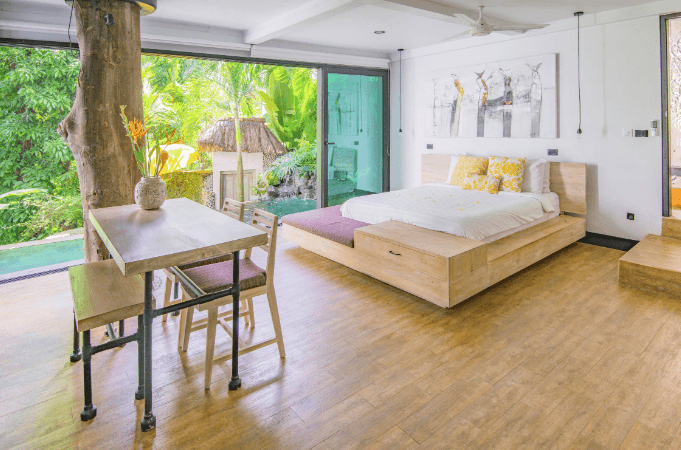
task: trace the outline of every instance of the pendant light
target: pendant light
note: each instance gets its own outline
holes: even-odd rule
[[[579,123],[577,132],[578,136],[582,134],[582,130],[581,126],[582,122],[582,113],[581,90],[581,67],[580,44],[580,17],[585,13],[581,12],[575,12],[574,14],[577,18],[577,46],[578,68],[578,92],[579,114]]]
[[[399,114],[400,118],[399,133],[402,133],[402,78],[402,53],[405,49],[398,49],[399,55],[400,55],[399,72]]]

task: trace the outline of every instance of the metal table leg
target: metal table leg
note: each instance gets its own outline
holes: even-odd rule
[[[135,393],[135,399],[140,400],[144,398],[144,378],[145,373],[144,366],[145,368],[144,349],[144,316],[140,315],[138,318],[138,325],[137,329],[138,339],[137,346],[138,344],[138,387]]]
[[[114,340],[118,338],[117,337],[115,329],[113,328],[113,324],[107,324],[106,326],[106,330],[107,330],[105,334],[109,337],[110,340]]]
[[[153,271],[145,272],[145,294],[144,313],[143,317],[144,323],[143,331],[144,349],[144,389],[145,411],[144,416],[141,422],[141,430],[144,432],[154,429],[156,425],[156,419],[152,411],[152,338],[153,306],[152,288],[153,280]]]
[[[239,251],[233,252],[233,314],[232,361],[232,376],[228,386],[229,390],[238,390],[241,386],[241,382],[238,371],[238,355],[239,345],[238,341],[239,337],[239,303],[240,289],[239,266]]]
[[[74,324],[73,347],[73,352],[70,356],[70,362],[74,363],[81,360],[82,356],[80,349],[80,338],[78,330],[76,321],[75,312],[74,313]]]
[[[93,405],[92,400],[91,364],[92,350],[90,339],[90,330],[83,331],[83,353],[84,393],[84,407],[80,414],[81,418],[81,421],[88,421],[94,419],[97,413],[97,408]]]

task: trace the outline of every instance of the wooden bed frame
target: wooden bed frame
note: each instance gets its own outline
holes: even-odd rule
[[[386,222],[355,229],[355,248],[349,247],[288,225],[283,226],[284,238],[308,250],[444,307],[451,307],[580,239],[585,236],[585,219],[563,213],[585,215],[587,210],[586,189],[586,164],[551,162],[550,187],[560,198],[561,215],[542,223],[490,243],[486,243],[395,221]],[[421,184],[446,181],[451,155],[422,155]]]

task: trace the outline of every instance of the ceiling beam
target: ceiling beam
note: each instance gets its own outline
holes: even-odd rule
[[[451,6],[447,6],[442,4],[427,0],[368,0],[368,3],[388,9],[421,16],[428,18],[455,23],[462,23],[461,20],[452,15],[459,13],[466,14],[472,13],[471,11]]]
[[[276,38],[286,33],[303,26],[308,23],[328,18],[356,8],[366,3],[365,0],[312,0],[276,18],[263,23],[247,30],[244,34],[244,42],[248,44],[259,44]]]

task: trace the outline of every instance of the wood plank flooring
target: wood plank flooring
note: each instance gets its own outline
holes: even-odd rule
[[[192,333],[187,354],[177,351],[178,317],[154,321],[154,409],[159,427],[151,433],[139,432],[143,403],[133,400],[137,377],[136,344],[93,356],[94,401],[99,413],[94,421],[84,424],[78,419],[82,404],[82,363],[70,364],[72,320],[67,273],[61,273],[0,286],[0,448],[192,449],[196,448],[330,450],[353,449],[681,449],[681,301],[663,294],[617,285],[617,262],[624,252],[576,243],[449,310],[436,306],[280,240],[275,282],[288,358],[280,360],[274,346],[241,357],[242,390],[231,392],[227,389],[230,360],[216,364],[210,392],[203,389],[205,331]],[[264,297],[255,298],[256,328],[242,331],[246,342],[274,335]],[[231,344],[219,329],[215,356],[229,352]],[[103,328],[92,332],[95,344],[104,340]],[[125,327],[134,332],[136,321],[128,320]]]

